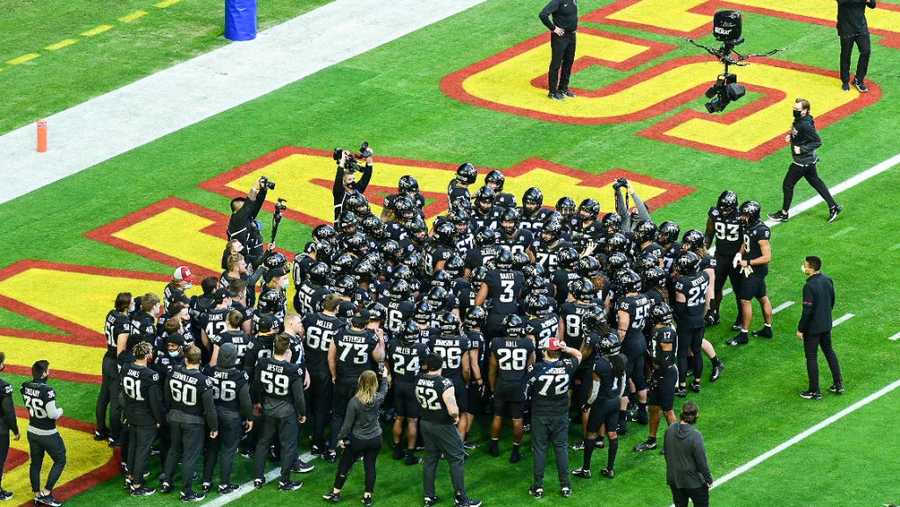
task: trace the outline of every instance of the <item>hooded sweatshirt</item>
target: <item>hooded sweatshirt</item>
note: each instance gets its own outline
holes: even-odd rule
[[[665,432],[664,441],[665,458],[667,463],[667,483],[672,486],[683,489],[693,489],[702,487],[713,482],[707,461],[702,435],[693,425],[682,422],[678,422],[669,426]]]
[[[792,126],[791,145],[791,153],[794,163],[801,165],[808,165],[817,163],[819,161],[816,151],[822,144],[821,139],[817,132],[813,118],[810,114],[794,119]],[[799,153],[794,153],[794,147],[799,147]]]

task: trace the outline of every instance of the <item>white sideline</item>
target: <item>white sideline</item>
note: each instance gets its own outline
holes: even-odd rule
[[[221,507],[246,495],[254,491],[253,480],[243,484],[235,491],[226,495],[221,495],[211,501],[203,503],[203,507]],[[265,474],[266,485],[280,476],[280,468],[275,468]],[[308,463],[316,459],[316,457],[310,453],[305,453],[299,457]]]
[[[892,336],[888,338],[890,339],[888,340],[895,341],[900,340],[900,332],[897,333]]]
[[[852,313],[846,313],[837,319],[833,321],[832,327],[836,327],[841,324],[854,317],[856,315]]]
[[[49,151],[42,154],[35,151],[36,131],[33,123],[0,136],[0,155],[1,167],[0,203],[8,201],[222,112],[252,100],[335,64],[363,53],[479,4],[486,0],[337,0],[259,33],[256,40],[229,44],[48,117]]]
[[[785,301],[785,302],[779,305],[772,310],[772,314],[776,314],[790,307],[796,303],[793,301]]]

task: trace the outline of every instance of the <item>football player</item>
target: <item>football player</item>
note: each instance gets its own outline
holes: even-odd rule
[[[720,307],[722,299],[722,292],[726,281],[730,281],[732,289],[736,292],[740,278],[740,272],[735,266],[733,260],[740,250],[742,242],[741,223],[738,211],[738,199],[735,192],[727,190],[720,194],[716,206],[709,209],[706,230],[705,245],[708,250],[712,244],[714,238],[715,254],[715,263],[714,296],[711,302],[711,307],[706,319],[708,325],[717,325],[720,320]],[[739,298],[735,297],[737,309],[733,328],[739,330],[741,321],[740,313],[741,307]]]
[[[11,431],[14,441],[20,440],[20,434],[13,399],[13,386],[0,378],[0,485],[2,485],[2,480],[3,476],[2,472],[6,464],[10,445],[9,435]],[[4,490],[0,486],[0,501],[6,501],[13,498],[13,493],[9,491]],[[5,353],[0,350],[0,371],[5,370]]]
[[[445,310],[438,318],[438,323],[440,334],[432,343],[430,347],[431,352],[440,356],[443,361],[442,370],[444,376],[453,382],[457,403],[461,414],[466,411],[468,398],[467,388],[471,375],[470,369],[473,355],[477,354],[477,350],[462,332],[461,323],[457,315]],[[460,416],[457,426],[461,437],[465,437],[468,432],[467,419]]]
[[[333,402],[333,384],[328,363],[328,352],[334,337],[345,327],[345,322],[337,317],[337,310],[340,300],[337,295],[332,294],[325,297],[323,310],[313,314],[306,315],[302,322],[305,330],[303,340],[305,350],[307,371],[310,377],[310,384],[308,392],[309,403],[312,420],[312,453],[322,457],[327,461],[332,461],[336,458],[335,450],[328,447],[325,437],[325,429],[330,420]]]
[[[155,489],[144,487],[144,473],[147,467],[152,445],[157,435],[157,428],[166,424],[160,384],[160,374],[147,367],[153,356],[152,346],[146,342],[139,342],[133,350],[134,362],[123,365],[120,387],[124,402],[125,418],[128,424],[128,450],[126,462],[127,473],[125,482],[131,496],[148,496],[155,493]]]
[[[703,365],[701,353],[701,345],[704,333],[704,317],[710,298],[708,273],[700,270],[700,257],[693,252],[688,250],[681,254],[677,261],[677,271],[673,279],[674,301],[674,310],[678,333],[677,349],[678,372],[678,388],[676,394],[682,397],[686,395],[686,377],[689,355],[694,378],[691,387],[692,391],[699,392]]]
[[[743,243],[741,247],[739,266],[742,276],[737,296],[740,300],[741,308],[742,325],[738,335],[728,341],[729,345],[736,346],[748,343],[748,330],[752,321],[752,299],[758,299],[764,318],[764,327],[752,333],[757,337],[772,338],[772,307],[766,291],[765,278],[768,272],[768,265],[772,258],[770,242],[771,234],[770,229],[760,218],[761,208],[758,202],[752,201],[745,201],[740,208],[740,216],[743,226]]]
[[[651,317],[654,324],[654,333],[650,343],[651,359],[651,373],[649,402],[650,406],[650,417],[647,440],[637,445],[634,449],[637,453],[657,449],[657,433],[660,420],[660,412],[662,411],[668,424],[673,424],[676,420],[673,409],[675,391],[678,380],[678,369],[675,364],[675,345],[680,340],[672,326],[672,309],[664,302],[653,307]]]
[[[622,347],[623,352],[627,359],[627,375],[630,383],[633,387],[632,394],[636,396],[638,405],[637,420],[640,424],[647,424],[647,388],[645,378],[644,368],[646,345],[646,338],[643,333],[645,321],[649,316],[650,306],[649,298],[640,293],[641,287],[641,278],[634,272],[628,269],[619,280],[624,293],[615,306],[617,314],[618,334]]]
[[[66,464],[66,447],[57,427],[57,421],[63,414],[63,409],[57,406],[56,391],[48,384],[49,372],[49,361],[39,360],[32,365],[32,380],[23,384],[20,390],[28,415],[28,427],[27,436],[32,462],[30,466],[30,480],[35,505],[42,504],[49,507],[58,507],[63,504],[52,496],[53,489],[63,472]],[[44,487],[40,487],[40,476],[45,454],[49,455],[53,463]]]
[[[503,192],[505,181],[505,177],[500,170],[492,170],[485,176],[485,186],[492,189],[495,194],[495,205],[508,209],[513,209],[517,207],[515,196],[509,193]]]
[[[419,373],[421,362],[429,353],[427,345],[418,342],[419,328],[413,321],[408,320],[403,327],[388,344],[386,360],[393,379],[393,401],[396,414],[393,423],[392,434],[394,459],[403,459],[407,465],[414,465],[420,462],[415,453],[417,434],[417,426],[420,410],[415,394],[415,382]],[[404,427],[407,431],[405,447],[401,442]]]
[[[528,370],[535,360],[535,343],[525,336],[525,323],[516,313],[510,313],[503,319],[504,337],[494,338],[491,344],[489,383],[494,396],[494,414],[491,427],[491,438],[489,452],[494,457],[499,456],[499,438],[504,416],[511,419],[513,428],[513,444],[510,462],[515,463],[521,459],[520,447],[524,432],[523,418],[524,382]]]
[[[95,414],[96,420],[95,440],[107,440],[118,441],[121,427],[120,407],[118,397],[119,369],[118,358],[127,345],[130,332],[130,321],[128,313],[132,300],[132,293],[122,292],[117,294],[114,304],[114,308],[109,311],[104,321],[104,333],[106,340],[106,351],[101,364],[102,380],[97,399]],[[106,424],[107,406],[109,410],[109,425]]]
[[[522,199],[523,204],[520,210],[521,227],[530,230],[536,237],[547,221],[550,211],[542,207],[543,203],[543,194],[539,188],[535,187],[530,187],[524,193]]]
[[[469,191],[469,186],[475,183],[478,175],[478,171],[474,165],[466,161],[457,168],[455,178],[450,181],[448,185],[448,201],[452,203],[461,198],[468,200],[472,200]]]
[[[511,251],[507,247],[501,246],[495,262],[496,269],[489,270],[476,298],[476,305],[483,306],[488,303],[489,312],[485,327],[485,334],[490,338],[501,336],[505,330],[504,320],[507,316],[518,312],[518,302],[525,287],[524,275],[520,272],[513,270]]]

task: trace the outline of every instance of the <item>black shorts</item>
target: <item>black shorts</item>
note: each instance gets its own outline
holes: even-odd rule
[[[417,399],[415,395],[415,385],[411,383],[401,382],[394,383],[394,406],[397,416],[411,418],[415,419],[420,417],[420,407]]]
[[[573,382],[573,401],[572,405],[579,410],[586,405],[591,392],[593,379],[590,367],[577,369],[575,372]]]
[[[765,276],[753,275],[749,277],[742,277],[740,284],[736,291],[739,299],[744,300],[751,300],[757,298],[761,298],[767,295],[766,289]]]
[[[626,353],[626,360],[625,371],[627,378],[631,380],[634,383],[636,391],[647,389],[645,371],[645,353],[642,349],[641,351],[635,351],[630,354]]]
[[[467,390],[467,406],[465,412],[472,414],[480,414],[484,413],[485,404],[484,404],[482,392],[477,384],[473,382],[469,386]]]
[[[522,418],[523,412],[524,393],[521,385],[515,384],[497,384],[497,391],[494,395],[494,415],[516,419]]]
[[[678,372],[676,367],[673,366],[666,369],[662,372],[656,371],[652,380],[652,386],[649,392],[648,399],[648,405],[653,405],[658,406],[664,411],[668,411],[673,410],[675,388],[678,378]]]
[[[616,397],[612,399],[597,399],[591,406],[587,424],[587,431],[590,433],[597,433],[601,425],[605,425],[608,431],[614,431],[618,428],[619,414],[619,401]]]

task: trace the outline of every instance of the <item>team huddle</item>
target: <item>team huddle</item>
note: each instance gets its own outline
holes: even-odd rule
[[[711,363],[710,383],[717,381],[725,367],[705,337],[704,327],[718,324],[724,284],[729,280],[738,299],[733,345],[747,344],[753,298],[762,304],[766,325],[753,335],[771,337],[771,308],[764,288],[770,235],[755,201],[739,202],[734,192],[724,191],[709,212],[706,230],[682,230],[677,222],[654,223],[645,204],[624,179],[614,184],[615,211],[602,215],[598,200],[561,198],[553,209],[545,208],[540,188],[530,187],[520,199],[504,190],[504,177],[498,170],[487,173],[482,187],[470,195],[479,173],[471,163],[460,166],[448,189],[449,210],[427,227],[416,179],[401,177],[397,194],[387,197],[381,217],[373,215],[364,193],[372,168],[369,157],[359,182],[336,155],[335,224],[316,226],[305,249],[290,260],[276,249],[252,243],[253,234],[231,237],[222,260],[223,275],[202,279],[200,296],[185,296],[193,281],[189,268],[179,267],[162,295],[119,293],[104,325],[108,348],[102,364],[103,382],[98,401],[96,438],[120,447],[127,491],[136,496],[180,490],[182,501],[200,501],[214,486],[222,494],[236,490],[231,471],[238,453],[255,460],[255,487],[264,487],[266,460],[276,459],[281,466],[278,489],[289,491],[302,487],[290,474],[311,472],[314,466],[300,458],[302,447],[330,463],[344,450],[330,501],[340,501],[340,489],[353,462],[364,456],[367,476],[364,503],[370,506],[382,426],[389,429],[394,459],[418,466],[424,448],[425,506],[435,503],[434,470],[440,457],[450,462],[456,505],[480,505],[466,495],[462,478],[465,455],[479,447],[469,431],[485,424],[487,454],[521,461],[523,436],[530,430],[534,469],[530,493],[540,498],[548,446],[555,451],[561,495],[572,495],[570,477],[591,478],[593,451],[606,447],[608,457],[600,475],[613,479],[619,436],[629,431],[629,422],[648,426],[648,437],[634,451],[656,450],[659,421],[675,422],[674,397],[701,390],[705,355]],[[571,446],[583,452],[583,463],[573,471],[568,470],[569,422],[580,423],[583,439]],[[265,180],[236,206],[258,210],[265,197]],[[157,489],[148,486],[148,464],[158,451],[162,472]],[[349,445],[366,418],[371,446]],[[46,380],[22,388],[26,396],[46,396]],[[57,414],[28,408],[33,427]],[[499,440],[505,422],[512,426],[512,440],[506,450]]]

